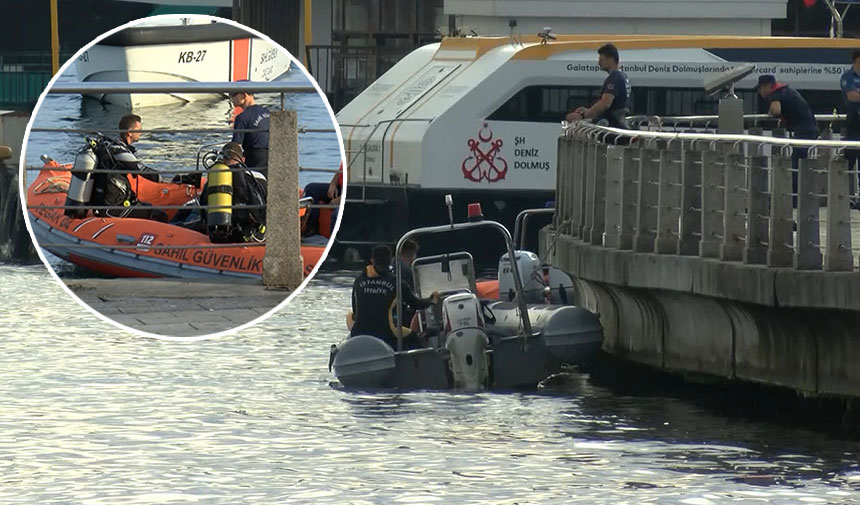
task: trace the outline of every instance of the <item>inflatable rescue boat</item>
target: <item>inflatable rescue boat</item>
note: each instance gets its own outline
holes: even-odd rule
[[[265,248],[264,243],[216,244],[205,234],[174,224],[135,218],[96,217],[89,211],[81,218],[68,217],[64,212],[71,176],[70,165],[62,166],[50,160],[27,190],[27,206],[33,231],[40,247],[69,262],[105,275],[120,277],[167,277],[188,279],[261,281]],[[153,182],[142,177],[127,176],[139,199],[155,206],[180,206],[195,202],[199,191],[197,185]],[[303,242],[301,251],[305,276],[311,271],[324,253],[328,237],[316,237],[312,244]],[[321,220],[330,217],[331,210],[320,209]],[[172,219],[179,209],[164,209]],[[329,226],[320,226],[320,230],[328,230]]]
[[[603,334],[599,316],[585,309],[571,305],[533,304],[527,302],[523,279],[519,266],[524,256],[514,249],[510,234],[505,227],[495,221],[479,221],[416,229],[400,238],[395,256],[400,258],[400,249],[407,240],[419,236],[437,235],[457,231],[492,227],[504,235],[508,257],[518,261],[501,261],[508,267],[513,293],[513,301],[481,299],[477,285],[472,255],[465,251],[418,258],[411,264],[416,295],[425,298],[436,292],[441,300],[432,307],[417,312],[416,334],[410,338],[413,348],[406,348],[404,338],[411,328],[405,328],[399,314],[395,317],[389,314],[392,330],[397,338],[397,349],[373,335],[352,335],[331,347],[329,365],[340,383],[347,388],[376,389],[502,389],[534,387],[561,368],[562,364],[578,364],[590,360],[601,348]],[[396,262],[397,299],[401,299],[402,264]]]

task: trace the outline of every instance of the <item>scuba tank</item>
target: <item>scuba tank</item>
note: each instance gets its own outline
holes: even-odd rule
[[[230,168],[220,159],[209,168],[207,186],[208,191],[207,204],[210,208],[206,211],[208,235],[213,242],[229,241],[232,234],[232,217],[233,173]]]
[[[93,150],[93,146],[95,143],[92,139],[88,139],[88,145],[81,149],[76,156],[72,170],[65,206],[83,207],[89,204],[92,195],[94,183],[93,176],[93,172],[98,162],[97,157]],[[89,209],[83,208],[66,208],[64,214],[69,217],[79,219],[85,218]]]

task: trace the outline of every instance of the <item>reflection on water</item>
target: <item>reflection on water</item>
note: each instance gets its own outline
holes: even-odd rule
[[[860,492],[860,444],[799,429],[723,416],[689,402],[657,394],[632,396],[598,386],[586,374],[572,373],[550,380],[546,389],[529,393],[449,393],[445,392],[353,393],[331,386],[334,377],[326,370],[329,345],[344,336],[344,312],[349,304],[351,273],[325,274],[268,321],[230,337],[193,343],[148,340],[123,333],[82,310],[39,268],[0,267],[0,294],[6,301],[0,320],[4,332],[0,356],[0,503],[322,503],[458,503],[545,504],[574,503],[741,504],[856,503]]]

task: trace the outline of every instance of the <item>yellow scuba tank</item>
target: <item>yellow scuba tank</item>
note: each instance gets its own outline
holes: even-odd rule
[[[208,195],[206,204],[210,207],[207,212],[207,227],[210,237],[213,241],[228,240],[232,233],[232,215],[233,173],[227,165],[219,160],[209,168],[207,186]]]

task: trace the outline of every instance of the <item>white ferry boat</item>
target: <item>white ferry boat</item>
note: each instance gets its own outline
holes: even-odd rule
[[[756,71],[735,85],[748,113],[761,112],[764,105],[753,89],[760,74],[771,74],[801,91],[817,113],[829,113],[843,106],[838,86],[840,75],[851,63],[851,50],[857,47],[857,40],[806,38],[708,36],[591,35],[577,36],[558,35],[555,41],[538,37],[450,38],[415,50],[396,64],[337,114],[349,160],[347,210],[337,239],[343,246],[394,240],[409,229],[444,220],[438,201],[449,192],[460,207],[472,202],[482,202],[487,217],[511,226],[520,209],[544,206],[553,197],[556,181],[557,141],[566,112],[595,103],[606,74],[597,65],[597,48],[612,41],[620,50],[620,65],[632,82],[632,114],[661,115],[716,114],[718,101],[702,88],[705,78],[747,62],[756,63]]]
[[[290,56],[278,46],[253,36],[237,26],[212,21],[209,17],[179,18],[172,16],[166,20],[158,20],[122,30],[107,37],[81,54],[76,61],[76,73],[81,82],[116,81],[143,82],[248,81],[272,81],[288,70],[290,65]],[[89,95],[105,102],[134,108],[205,99],[218,99],[224,96],[172,93],[168,94],[119,94]]]

